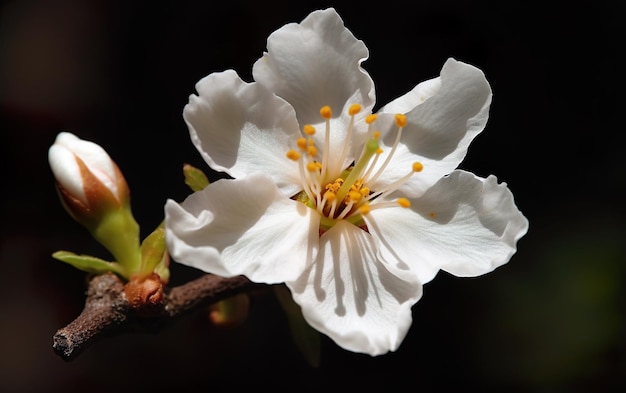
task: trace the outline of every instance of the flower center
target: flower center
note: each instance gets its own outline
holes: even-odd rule
[[[302,189],[304,189],[293,198],[316,210],[321,216],[320,231],[327,230],[340,220],[346,220],[365,229],[363,217],[373,209],[395,207],[410,208],[410,201],[405,198],[399,198],[393,201],[381,197],[396,190],[416,172],[420,172],[424,168],[420,162],[414,162],[408,173],[383,189],[371,190],[369,186],[384,173],[395,152],[400,140],[402,131],[408,121],[403,113],[394,115],[397,131],[394,144],[382,165],[377,165],[382,152],[379,141],[380,132],[375,130],[376,114],[369,114],[364,120],[367,125],[368,132],[360,154],[347,168],[341,167],[349,152],[355,124],[355,117],[362,109],[361,104],[352,104],[348,110],[350,120],[347,127],[341,151],[337,160],[330,160],[330,146],[332,109],[328,106],[320,108],[320,115],[325,121],[325,131],[321,153],[313,138],[317,130],[311,125],[305,125],[302,131],[304,135],[297,140],[297,149],[289,150],[285,156],[298,163]]]

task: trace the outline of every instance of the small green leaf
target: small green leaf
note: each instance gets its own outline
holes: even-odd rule
[[[164,226],[160,225],[149,235],[143,240],[141,247],[141,255],[142,261],[140,273],[147,275],[153,272],[162,261],[166,251],[165,234]]]
[[[203,171],[189,164],[185,164],[183,168],[184,178],[185,176],[185,182],[194,192],[199,191],[203,189],[209,185],[209,181],[207,177]]]
[[[318,367],[320,363],[321,353],[321,342],[319,332],[311,327],[306,321],[302,315],[299,305],[295,303],[288,288],[283,285],[274,285],[274,291],[278,299],[286,314],[294,342],[309,364],[313,367]]]
[[[127,278],[125,273],[121,265],[115,262],[109,262],[92,256],[84,255],[80,255],[66,251],[58,251],[52,254],[52,257],[56,259],[69,264],[80,270],[87,272],[100,274],[109,272],[113,272]]]

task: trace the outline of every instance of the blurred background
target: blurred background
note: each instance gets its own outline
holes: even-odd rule
[[[368,391],[406,387],[425,393],[462,389],[503,392],[614,392],[626,390],[626,285],[625,164],[622,155],[624,96],[623,64],[625,7],[622,2],[448,1],[421,0],[406,2],[392,0],[366,5],[365,1],[167,1],[8,0],[0,6],[0,158],[3,170],[0,239],[0,392],[100,392],[249,389],[307,391],[334,388]],[[181,200],[189,193],[180,171],[184,162],[208,169],[189,140],[181,112],[198,80],[209,73],[232,68],[250,82],[252,63],[264,53],[267,35],[287,23],[301,21],[311,10],[335,6],[347,26],[371,51],[364,66],[376,82],[378,107],[411,89],[417,82],[437,76],[448,56],[473,64],[484,70],[495,94],[487,129],[475,140],[462,167],[483,176],[494,174],[509,185],[521,210],[530,219],[530,229],[510,263],[485,276],[464,280],[442,273],[424,288],[424,296],[413,308],[414,323],[399,351],[378,357],[349,353],[323,337],[321,367],[311,368],[292,343],[285,318],[276,300],[269,296],[254,298],[247,322],[231,330],[212,327],[203,313],[192,315],[156,334],[125,334],[100,340],[72,362],[65,362],[52,351],[52,335],[78,315],[84,302],[85,274],[51,258],[53,252],[61,249],[108,258],[105,250],[60,207],[47,159],[47,150],[61,130],[102,145],[122,169],[131,188],[134,214],[145,236],[162,220],[166,198]],[[172,271],[174,285],[193,277],[194,272],[174,264]]]

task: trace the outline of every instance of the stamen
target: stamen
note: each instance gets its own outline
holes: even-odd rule
[[[403,114],[396,114],[395,117],[395,121],[398,127],[402,128],[406,126],[407,122],[407,119],[405,115]]]
[[[305,151],[307,147],[307,139],[303,137],[299,138],[298,138],[296,142],[298,147],[301,151]]]
[[[378,115],[376,114],[368,114],[370,115],[366,116],[365,121],[368,125],[372,124],[377,119]]]
[[[322,176],[326,176],[328,169],[328,162],[330,147],[330,119],[332,116],[332,111],[329,106],[325,106],[320,109],[320,114],[325,120],[325,129],[324,148],[323,152],[324,152],[322,159]]]
[[[312,125],[308,124],[303,127],[303,132],[307,135],[311,136],[315,134],[316,130],[315,129]]]
[[[362,108],[360,104],[356,103],[350,106],[348,111],[349,115],[353,116],[360,112]]]
[[[297,161],[302,156],[297,151],[293,150],[288,150],[286,154],[287,158],[291,159],[289,160]]]
[[[331,106],[325,105],[327,106],[323,106],[320,110],[320,114],[324,119],[329,120],[332,116],[332,111],[330,107]]]
[[[391,150],[389,154],[386,158],[384,162],[376,173],[368,180],[371,182],[375,181],[383,172],[386,167],[389,163],[398,146],[402,133],[402,131],[407,122],[405,115],[401,114],[396,114],[395,118],[396,124],[399,128],[393,145]]]
[[[397,204],[404,208],[408,208],[411,206],[411,202],[406,198],[402,197],[396,200]]]
[[[372,194],[367,197],[366,200],[371,200],[384,193],[390,193],[396,190],[401,186],[407,181],[409,180],[414,173],[419,172],[423,169],[423,165],[419,162],[415,162],[412,166],[412,170],[404,176],[394,182],[383,189],[379,190]]]
[[[368,204],[365,204],[359,207],[359,211],[361,215],[366,215],[370,212],[371,208],[372,207]]]

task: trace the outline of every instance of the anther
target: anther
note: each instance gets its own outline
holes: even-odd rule
[[[324,193],[324,198],[329,202],[333,202],[336,198],[336,194],[333,192],[329,190]]]
[[[362,108],[360,104],[356,103],[350,106],[348,111],[349,115],[353,116],[360,112]]]
[[[365,215],[369,213],[371,209],[370,205],[369,204],[365,204],[361,206],[360,205],[359,210],[360,214]]]
[[[373,138],[378,139],[380,138],[380,131],[374,131],[373,136]]]
[[[298,147],[301,151],[305,151],[307,148],[307,139],[303,137],[299,138],[298,138],[296,142]]]
[[[359,191],[350,191],[348,194],[349,199],[354,202],[358,202],[363,196]]]
[[[313,172],[319,169],[319,166],[317,162],[311,162],[307,163],[306,167],[309,172]]]
[[[315,134],[316,130],[315,129],[312,125],[308,124],[303,127],[303,132],[307,135],[311,136]]]
[[[423,169],[423,164],[419,162],[414,162],[412,165],[412,170],[415,172],[421,172]]]
[[[320,114],[324,119],[329,120],[332,116],[332,111],[330,107],[331,106],[323,106],[320,110]]]
[[[411,206],[411,202],[406,198],[402,197],[400,199],[399,197],[396,201],[398,205],[404,208],[408,208]]]
[[[396,114],[395,117],[395,121],[397,126],[402,128],[406,126],[407,122],[406,116],[402,114]]]
[[[317,154],[317,148],[313,145],[309,145],[307,148],[307,154],[311,157],[315,157]]]
[[[297,151],[293,150],[288,150],[286,154],[287,158],[292,159],[290,160],[296,161],[300,158],[300,154]]]
[[[376,114],[371,114],[367,116],[366,115],[365,122],[368,124],[372,124],[377,119],[378,115]]]

